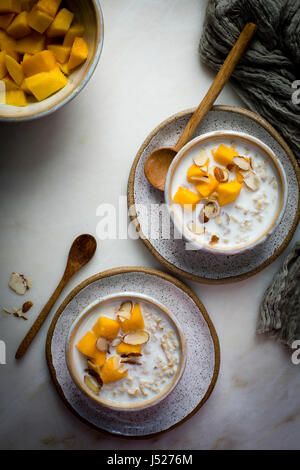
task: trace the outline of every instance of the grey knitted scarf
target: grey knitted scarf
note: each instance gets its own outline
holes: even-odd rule
[[[209,0],[203,34],[201,39],[199,51],[202,60],[215,70],[219,69],[246,22],[250,21],[258,24],[259,28],[252,43],[233,74],[232,82],[237,92],[251,110],[261,115],[271,123],[284,137],[300,162],[300,0]]]

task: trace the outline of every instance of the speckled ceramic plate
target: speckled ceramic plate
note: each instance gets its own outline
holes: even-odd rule
[[[277,258],[290,241],[298,223],[300,214],[299,193],[300,179],[299,168],[292,152],[286,143],[270,124],[259,116],[243,108],[224,106],[215,106],[208,114],[204,121],[196,131],[195,137],[208,132],[220,130],[232,130],[246,133],[259,139],[271,148],[279,158],[287,174],[289,192],[286,210],[280,224],[266,242],[245,253],[226,256],[207,253],[203,251],[185,251],[185,241],[181,239],[164,239],[159,216],[155,217],[151,213],[151,233],[155,236],[147,238],[149,222],[149,210],[150,204],[156,204],[161,205],[164,201],[164,193],[150,186],[144,174],[144,163],[148,155],[155,149],[159,147],[174,145],[177,141],[191,115],[193,110],[184,111],[171,117],[158,126],[148,137],[142,145],[132,166],[128,184],[128,203],[131,217],[135,222],[141,238],[145,245],[160,262],[173,273],[195,281],[207,283],[220,283],[236,281],[247,278],[261,270]]]
[[[89,278],[74,289],[65,300],[57,312],[49,329],[46,347],[47,361],[56,387],[68,408],[82,420],[97,429],[127,437],[146,437],[169,430],[187,419],[201,407],[211,394],[218,376],[220,361],[219,341],[213,325],[203,305],[187,286],[173,277],[153,269],[136,267],[125,267],[107,271]],[[105,296],[122,292],[143,293],[162,305],[176,317],[186,341],[187,353],[186,367],[180,382],[167,398],[157,405],[145,410],[125,412],[108,409],[93,402],[77,388],[68,371],[65,356],[65,344],[71,325],[83,309],[96,300]]]

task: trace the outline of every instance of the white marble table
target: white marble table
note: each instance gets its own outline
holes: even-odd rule
[[[63,269],[67,249],[75,235],[86,232],[95,233],[98,220],[96,209],[103,202],[117,204],[119,195],[125,195],[129,170],[133,159],[142,141],[155,126],[169,115],[199,103],[214,75],[198,61],[197,50],[206,4],[204,0],[102,0],[105,23],[105,43],[100,63],[91,82],[78,98],[55,115],[40,121],[18,125],[0,125],[1,159],[1,259],[1,305],[18,307],[22,300],[6,287],[11,271],[25,272],[34,280],[30,297],[35,303],[27,323],[5,314],[0,313],[0,339],[7,343],[7,365],[0,365],[0,448],[19,449],[232,449],[269,448],[278,449],[299,448],[300,416],[299,388],[300,366],[293,365],[288,354],[280,345],[255,335],[255,326],[260,299],[291,246],[300,235],[299,229],[287,250],[278,260],[262,272],[246,281],[226,286],[208,286],[189,283],[205,304],[218,332],[221,344],[221,369],[218,382],[210,399],[192,419],[171,432],[149,440],[131,441],[114,438],[94,431],[77,420],[64,406],[53,385],[46,365],[44,346],[49,319],[22,363],[15,363],[14,356],[17,346],[55,286]],[[73,280],[61,299],[78,283],[87,277],[102,270],[123,265],[142,265],[161,268],[139,240],[111,240],[101,242],[95,257]],[[242,104],[231,87],[227,86],[217,103],[238,105]]]

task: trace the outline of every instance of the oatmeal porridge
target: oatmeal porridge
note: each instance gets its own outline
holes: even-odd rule
[[[72,344],[72,354],[74,366],[78,373],[78,377],[82,384],[105,403],[112,406],[123,407],[134,407],[143,406],[154,402],[169,391],[177,380],[182,366],[182,342],[180,333],[175,323],[163,309],[149,301],[131,298],[112,299],[96,306],[76,331]]]

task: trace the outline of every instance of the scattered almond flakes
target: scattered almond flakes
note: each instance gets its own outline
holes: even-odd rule
[[[29,301],[27,301],[23,304],[22,309],[22,311],[23,313],[27,313],[32,307],[33,306],[33,302]]]
[[[9,284],[8,284],[10,288],[20,295],[24,295],[28,289],[29,290],[31,287],[31,280],[28,278],[24,278],[26,277],[22,274],[16,273],[17,272],[12,272],[10,277]]]
[[[213,245],[219,242],[219,237],[215,235],[212,235],[211,239],[209,243],[211,245]]]

